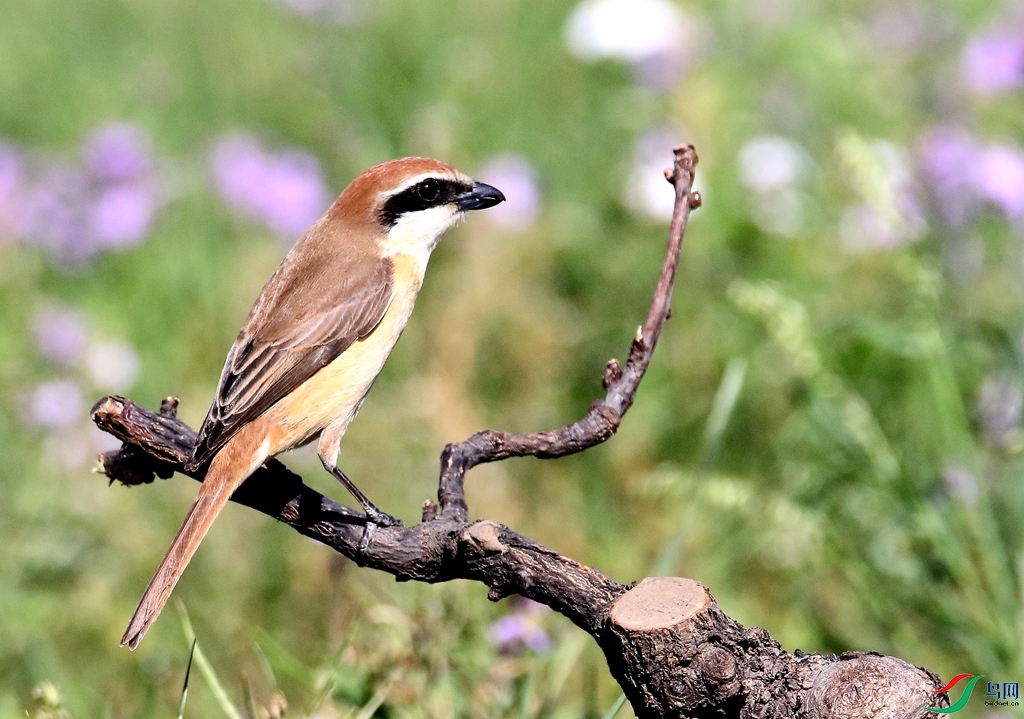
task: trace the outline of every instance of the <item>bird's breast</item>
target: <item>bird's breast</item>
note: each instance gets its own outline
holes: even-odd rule
[[[270,422],[280,427],[281,435],[274,443],[274,453],[307,443],[327,426],[340,421],[347,423],[353,418],[366,394],[377,377],[410,318],[422,282],[426,259],[413,256],[397,255],[391,258],[394,263],[395,290],[391,303],[381,320],[371,333],[349,346],[344,352],[273,407],[267,414],[277,414]]]

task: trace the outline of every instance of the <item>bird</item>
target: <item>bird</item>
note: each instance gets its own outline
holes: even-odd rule
[[[499,189],[472,179],[445,162],[423,157],[407,157],[378,164],[355,177],[321,218],[294,245],[262,289],[226,358],[213,402],[199,432],[185,471],[207,469],[199,493],[143,596],[120,642],[134,650],[164,607],[172,591],[217,516],[240,485],[271,457],[318,439],[318,455],[325,469],[336,477],[362,506],[366,520],[360,551],[365,551],[376,527],[395,525],[398,521],[377,508],[338,467],[341,440],[409,320],[431,254],[442,235],[468,212],[492,207],[506,199]]]

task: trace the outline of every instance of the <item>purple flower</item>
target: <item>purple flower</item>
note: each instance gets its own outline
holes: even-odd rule
[[[549,637],[541,625],[541,618],[551,610],[546,606],[527,599],[520,599],[511,613],[497,620],[490,628],[489,639],[503,652],[509,653],[521,651],[525,647],[537,652],[546,651],[550,646]]]
[[[235,209],[261,222],[281,236],[293,239],[299,236],[322,214],[329,204],[329,195],[324,182],[319,162],[310,154],[295,149],[274,153],[267,153],[253,137],[241,135],[224,138],[214,149],[212,159],[214,177],[217,188],[223,199]]]
[[[999,145],[985,147],[976,157],[971,181],[979,195],[996,205],[1011,219],[1019,220],[1024,218],[1024,155],[1019,148]]]
[[[952,497],[960,500],[969,506],[973,506],[977,499],[979,491],[976,479],[970,471],[955,465],[947,465],[942,472],[943,483],[947,494]]]
[[[1009,447],[1019,440],[1021,423],[1024,412],[1024,388],[1010,376],[1000,374],[987,377],[982,385],[977,401],[976,409],[981,425],[982,434],[986,442],[995,446]]]
[[[884,0],[872,9],[868,26],[874,40],[883,48],[889,50],[915,51],[925,42],[937,35],[937,21],[933,16],[930,6],[925,2],[901,0]]]
[[[85,165],[96,182],[88,202],[86,226],[97,248],[112,248],[129,246],[141,241],[148,232],[158,201],[151,177],[153,166],[150,135],[142,128],[126,123],[113,123],[96,130],[86,142],[84,153]]]
[[[675,86],[682,76],[687,67],[689,59],[683,48],[679,47],[673,50],[666,50],[650,54],[634,62],[633,68],[637,82],[644,86],[660,90],[667,90]]]
[[[921,160],[921,165],[927,179],[939,194],[944,195],[961,192],[970,185],[969,169],[972,165],[976,149],[976,142],[967,130],[953,126],[938,126],[925,133],[918,144],[918,150]]]
[[[100,127],[85,143],[82,163],[63,161],[36,170],[30,179],[24,179],[19,158],[0,147],[0,239],[5,234],[5,217],[12,215],[13,232],[26,243],[46,251],[57,265],[66,269],[79,269],[86,266],[101,250],[128,246],[142,240],[148,231],[160,202],[153,176],[149,136],[141,129],[124,122]],[[12,205],[7,198],[16,191],[16,202]]]
[[[270,228],[285,237],[300,237],[323,213],[329,205],[329,199],[318,160],[310,154],[297,151],[290,151],[267,157],[265,184],[262,195],[263,219]]]
[[[89,199],[89,186],[83,174],[77,167],[69,165],[57,165],[46,170],[36,183],[26,192],[18,220],[19,232],[26,242],[45,250],[58,262],[67,266],[83,265],[94,255],[97,249],[96,242],[87,229],[84,220]]]
[[[120,182],[142,179],[150,173],[153,163],[151,153],[151,139],[147,132],[138,126],[126,123],[112,123],[98,129],[86,141],[84,152],[85,166],[92,175],[102,182]]]
[[[8,198],[12,196],[20,189],[24,173],[23,161],[20,153],[14,146],[4,142],[0,142],[0,198]]]
[[[1024,152],[1017,146],[997,144],[981,145],[963,128],[944,126],[935,128],[924,135],[919,145],[920,167],[935,195],[939,212],[947,223],[955,227],[964,227],[983,200],[996,205],[1010,220],[1024,221]]]
[[[1024,35],[1002,31],[996,31],[970,41],[966,48],[963,57],[964,72],[968,83],[975,92],[984,95],[992,95],[1024,86]]]
[[[49,360],[65,366],[71,366],[79,360],[85,351],[88,341],[86,325],[84,319],[79,312],[71,308],[57,305],[53,305],[40,309],[35,315],[33,324],[38,348],[41,354]]]
[[[300,16],[311,19],[324,19],[339,25],[352,25],[362,18],[365,8],[365,0],[276,0],[276,4],[285,10]]]
[[[918,143],[918,163],[925,180],[935,196],[938,213],[947,225],[957,228],[963,228],[975,213],[979,204],[974,187],[972,172],[979,149],[975,140],[967,130],[956,126],[938,126],[926,132]]]
[[[14,237],[17,233],[17,214],[18,208],[22,201],[21,196],[23,192],[24,172],[23,161],[19,152],[11,145],[0,142],[0,243]]]
[[[264,158],[262,149],[256,140],[247,136],[236,135],[224,139],[217,144],[212,154],[212,167],[217,188],[222,198],[235,209],[254,215],[260,210],[258,197],[264,173]]]
[[[81,418],[86,408],[81,390],[77,383],[70,379],[60,379],[42,383],[29,392],[26,410],[29,423],[37,427],[52,428],[67,427]]]
[[[89,229],[97,244],[104,247],[122,247],[134,244],[142,240],[148,232],[157,203],[154,193],[147,184],[121,184],[107,188],[94,200],[90,209]]]
[[[496,157],[485,164],[478,174],[489,183],[502,190],[507,200],[493,208],[487,215],[488,219],[501,227],[514,231],[524,230],[533,224],[538,213],[540,201],[540,193],[537,182],[537,173],[533,166],[523,157],[507,155]]]

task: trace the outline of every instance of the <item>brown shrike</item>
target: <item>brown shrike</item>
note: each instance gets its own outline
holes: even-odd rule
[[[374,527],[396,522],[374,506],[337,466],[341,439],[407,323],[424,276],[428,258],[442,234],[468,211],[491,207],[506,199],[498,189],[475,181],[445,163],[425,158],[404,158],[377,165],[354,179],[329,209],[294,246],[262,290],[225,361],[215,399],[199,433],[188,470],[210,464],[198,495],[134,614],[121,642],[134,649],[162,610],[180,576],[215,519],[240,484],[271,457],[319,438],[318,453],[324,467],[344,484],[366,511],[365,548]]]

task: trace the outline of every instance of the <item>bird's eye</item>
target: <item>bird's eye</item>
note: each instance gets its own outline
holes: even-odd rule
[[[419,198],[425,202],[431,203],[437,200],[440,194],[440,184],[435,179],[426,179],[417,185],[417,194]]]

